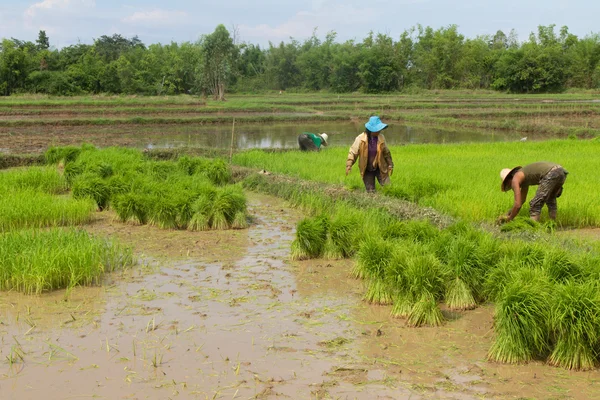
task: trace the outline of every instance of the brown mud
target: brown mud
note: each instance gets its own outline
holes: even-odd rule
[[[87,398],[126,399],[426,399],[433,398],[466,399],[498,398],[583,399],[597,397],[600,392],[600,372],[571,372],[537,363],[513,366],[486,362],[486,353],[492,341],[492,308],[488,306],[460,314],[445,313],[450,320],[441,328],[407,328],[402,320],[389,319],[389,307],[370,306],[361,301],[362,282],[348,278],[352,261],[315,260],[304,262],[289,262],[289,250],[295,226],[301,215],[277,198],[250,193],[249,206],[255,221],[248,230],[195,233],[163,230],[117,222],[111,213],[102,213],[88,229],[95,234],[114,237],[134,247],[141,265],[129,271],[109,276],[102,287],[72,289],[32,297],[3,292],[0,296],[0,399],[74,399]]]

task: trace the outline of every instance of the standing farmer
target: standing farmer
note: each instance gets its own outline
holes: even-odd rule
[[[327,146],[328,135],[326,133],[322,133],[317,135],[312,133],[305,132],[298,136],[298,143],[301,151],[319,151],[322,144],[323,145]]]
[[[529,186],[535,185],[539,185],[534,197],[530,202],[530,216],[534,221],[539,221],[541,210],[544,204],[547,205],[550,219],[555,220],[557,212],[557,198],[561,196],[564,182],[568,173],[563,167],[555,163],[549,162],[536,162],[523,167],[519,166],[511,169],[504,169],[499,173],[502,180],[501,189],[504,192],[512,188],[514,195],[514,202],[513,206],[507,215],[500,216],[498,220],[500,223],[510,221],[516,217],[527,197]]]
[[[393,162],[390,151],[387,147],[384,136],[380,133],[389,126],[384,123],[376,116],[372,116],[365,125],[366,131],[357,136],[349,151],[346,164],[346,175],[349,174],[354,163],[359,159],[359,169],[367,192],[375,192],[375,177],[378,180],[380,185],[383,186],[390,183],[390,176],[393,170]]]

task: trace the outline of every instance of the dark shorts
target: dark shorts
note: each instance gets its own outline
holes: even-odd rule
[[[306,134],[302,134],[298,136],[298,143],[301,151],[318,151],[319,149],[317,146],[310,137]]]
[[[530,217],[540,216],[543,205],[546,204],[548,208],[549,212],[557,212],[557,199],[562,193],[562,188],[567,176],[568,172],[560,166],[556,166],[549,171],[540,181],[538,188],[534,197],[530,202]]]

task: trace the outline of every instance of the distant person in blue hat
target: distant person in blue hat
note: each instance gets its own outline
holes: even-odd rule
[[[378,116],[372,116],[365,125],[365,131],[357,136],[349,151],[346,164],[346,176],[350,173],[353,165],[359,158],[359,169],[367,192],[375,192],[375,178],[383,186],[390,183],[390,176],[393,170],[393,162],[390,151],[386,144],[384,136],[380,133],[389,126],[382,122]]]
[[[326,133],[316,134],[305,132],[298,136],[298,143],[301,151],[319,151],[322,145],[327,146],[328,135]]]

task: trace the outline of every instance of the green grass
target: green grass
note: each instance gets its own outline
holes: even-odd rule
[[[94,238],[84,231],[72,230],[53,229],[48,231],[29,230],[5,233],[0,235],[0,290],[13,290],[29,294],[36,294],[62,288],[71,288],[78,285],[91,285],[100,283],[101,276],[105,273],[127,267],[133,264],[133,260],[131,251],[105,239]]]
[[[583,227],[600,227],[600,193],[594,188],[600,180],[600,141],[565,140],[554,140],[545,142],[427,145],[392,146],[391,150],[396,166],[391,185],[384,193],[415,200],[421,205],[431,207],[467,221],[493,221],[511,208],[513,200],[512,192],[501,193],[499,172],[502,168],[525,164],[542,160],[558,162],[569,171],[563,195],[558,201],[558,226]],[[258,168],[299,178],[363,189],[362,181],[355,165],[350,176],[346,177],[344,171],[347,149],[340,147],[331,147],[318,153],[307,153],[296,151],[282,153],[269,153],[255,150],[235,154],[233,160],[235,164]],[[528,217],[528,204],[525,204],[520,215]],[[535,186],[527,199],[534,197]]]

